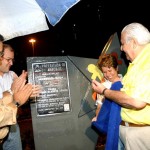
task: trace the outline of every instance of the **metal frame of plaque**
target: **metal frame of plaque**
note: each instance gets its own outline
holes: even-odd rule
[[[60,114],[64,112],[70,112],[71,110],[71,101],[69,84],[68,75],[67,62],[65,61],[58,61],[54,62],[43,62],[37,63],[39,62],[33,63],[32,64],[32,68],[33,78],[34,84],[41,85],[42,85],[42,90],[39,96],[37,97],[36,98],[36,104],[37,116],[41,116],[52,115]]]

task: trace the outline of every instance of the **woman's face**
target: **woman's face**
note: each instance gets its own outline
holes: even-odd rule
[[[117,69],[116,69],[113,67],[102,67],[102,71],[105,78],[111,82],[115,82],[116,77],[118,77],[118,74]]]

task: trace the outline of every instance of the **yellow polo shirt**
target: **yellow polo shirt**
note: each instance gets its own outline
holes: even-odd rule
[[[122,121],[123,120],[131,123],[142,124],[150,124],[150,45],[149,43],[135,59],[131,64],[130,62],[127,72],[122,81],[123,86],[124,87],[120,90],[123,91],[128,95],[136,99],[137,98],[147,103],[146,107],[140,110],[127,109],[122,107],[121,112]]]

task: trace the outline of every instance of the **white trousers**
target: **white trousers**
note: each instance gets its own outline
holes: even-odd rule
[[[119,148],[117,149],[122,150],[150,150],[150,126],[140,127],[129,127],[120,125],[119,130],[120,141],[119,142]]]

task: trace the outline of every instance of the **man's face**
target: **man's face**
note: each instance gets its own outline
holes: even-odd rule
[[[133,52],[134,52],[132,46],[132,39],[128,41],[125,40],[125,36],[126,36],[124,32],[121,36],[121,51],[124,51],[126,56],[127,60],[130,60],[132,62],[134,58],[133,55],[134,57]]]
[[[14,52],[10,51],[9,48],[5,48],[4,53],[4,54],[1,58],[0,72],[3,73],[8,72],[9,71],[11,66],[13,65],[14,57]]]

